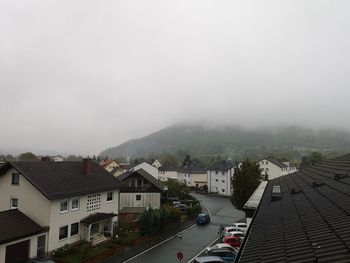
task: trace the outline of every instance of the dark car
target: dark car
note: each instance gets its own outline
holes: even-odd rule
[[[181,213],[186,213],[189,208],[190,207],[186,204],[177,204],[179,205],[175,205],[174,207],[179,209]]]
[[[230,249],[225,248],[222,248],[218,249],[213,249],[208,252],[208,256],[217,256],[221,258],[227,263],[232,263],[234,262],[237,255],[237,251],[233,251]]]
[[[222,258],[215,256],[205,256],[201,257],[198,257],[194,259],[193,263],[225,263],[225,262]]]
[[[202,213],[200,215],[199,213],[196,219],[196,223],[199,224],[205,224],[210,223],[210,216],[208,214]]]

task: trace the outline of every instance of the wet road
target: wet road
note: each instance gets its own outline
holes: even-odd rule
[[[211,215],[211,223],[204,226],[199,226],[195,225],[181,233],[181,238],[175,236],[153,248],[145,251],[140,255],[124,262],[133,263],[164,263],[162,262],[171,263],[178,263],[179,261],[176,256],[177,252],[180,251],[183,253],[184,257],[182,261],[184,263],[189,262],[211,243],[217,239],[218,235],[218,229],[221,224],[229,224],[238,221],[244,217],[244,213],[234,208],[228,198],[203,195],[199,194],[192,194],[201,202],[202,207],[206,207]]]

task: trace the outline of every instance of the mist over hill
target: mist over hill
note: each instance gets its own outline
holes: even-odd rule
[[[177,155],[190,154],[194,156],[212,156],[219,155],[223,157],[231,157],[236,159],[249,158],[257,159],[269,155],[287,158],[298,158],[302,155],[312,151],[317,151],[341,154],[350,151],[350,132],[333,129],[315,130],[299,127],[289,127],[266,129],[247,129],[239,127],[205,127],[202,125],[173,125],[141,138],[130,140],[118,146],[107,149],[100,153],[101,157],[107,156],[111,158],[130,157],[130,158],[156,156],[167,153]]]

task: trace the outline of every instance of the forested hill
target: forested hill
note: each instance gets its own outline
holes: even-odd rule
[[[101,157],[107,156],[111,158],[116,158],[129,156],[130,158],[141,157],[158,156],[165,153],[177,155],[190,154],[194,156],[209,156],[220,155],[224,157],[232,157],[238,159],[247,158],[259,158],[267,155],[267,154],[281,157],[292,158],[297,158],[300,154],[315,150],[341,153],[350,152],[350,132],[335,130],[320,130],[316,131],[304,128],[296,127],[270,129],[263,129],[249,130],[235,127],[215,128],[204,128],[203,126],[179,125],[174,125],[151,134],[142,138],[130,140],[118,146],[107,149],[100,153]]]

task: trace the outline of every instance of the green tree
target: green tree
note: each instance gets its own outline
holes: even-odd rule
[[[183,166],[185,166],[191,164],[192,160],[191,162],[191,156],[187,154],[184,159],[182,165]]]
[[[323,155],[322,154],[322,153],[314,151],[314,152],[311,153],[310,156],[311,161],[316,162],[320,161],[324,159],[325,159]]]
[[[247,160],[243,162],[241,168],[236,168],[234,174],[232,182],[233,186],[233,193],[231,199],[234,205],[238,209],[242,209],[244,205],[259,185],[262,178],[260,171],[259,165],[254,162],[247,159]]]
[[[21,153],[19,156],[19,160],[23,161],[24,160],[33,160],[37,159],[37,156],[31,152],[24,152],[26,153]]]
[[[169,180],[165,183],[168,187],[168,196],[171,197],[177,197],[182,200],[190,199],[189,190],[185,184],[181,183],[176,180]]]

